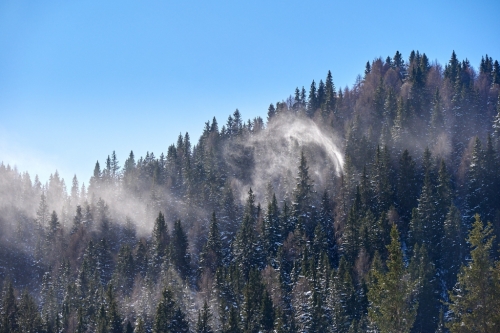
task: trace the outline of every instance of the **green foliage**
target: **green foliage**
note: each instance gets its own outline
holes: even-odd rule
[[[381,332],[410,332],[416,317],[418,305],[415,300],[416,294],[415,288],[416,284],[412,278],[408,270],[404,265],[399,235],[395,224],[391,231],[391,243],[388,245],[389,257],[386,263],[387,267],[387,272],[383,272],[378,270],[373,270],[374,282],[369,286],[368,298],[371,305],[369,309],[369,318]]]
[[[74,176],[69,194],[57,171],[51,176],[47,184],[0,162],[0,225],[0,279],[5,282],[0,314],[0,332],[188,332],[263,332],[431,332],[458,331],[498,331],[499,286],[498,242],[493,240],[493,234],[500,235],[499,168],[500,127],[499,64],[489,56],[482,59],[478,75],[467,60],[460,61],[454,51],[443,71],[424,54],[414,50],[405,62],[401,53],[367,62],[365,75],[358,78],[353,86],[336,91],[330,71],[323,80],[313,81],[309,90],[296,88],[293,96],[269,105],[267,125],[259,116],[245,121],[237,109],[222,126],[215,118],[206,122],[200,139],[193,146],[187,132],[157,157],[152,151],[139,158],[131,151],[121,168],[115,151],[95,167],[87,190]],[[483,227],[475,226],[470,233],[471,256],[467,256],[465,230],[469,230],[476,212],[493,224]],[[340,152],[344,160],[342,171],[331,163],[330,157]],[[196,321],[196,304],[201,298],[208,301],[201,310]],[[299,155],[296,173],[290,167],[289,159]],[[203,225],[208,212],[213,212],[209,225]],[[241,191],[251,186],[245,203]],[[271,158],[266,149],[274,145]],[[442,292],[454,288],[449,297]],[[149,234],[146,226],[154,222]]]
[[[497,261],[495,265],[491,258],[491,251],[494,239],[491,223],[484,227],[479,215],[476,214],[474,223],[467,239],[471,250],[470,252],[471,260],[466,266],[462,266],[458,278],[457,284],[449,294],[450,300],[449,306],[452,314],[451,320],[447,325],[452,333],[459,332],[479,332],[484,333],[497,331],[500,324],[500,288],[500,265]]]

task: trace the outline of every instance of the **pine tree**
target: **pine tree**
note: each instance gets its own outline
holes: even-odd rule
[[[497,264],[495,273],[494,264],[491,258],[491,252],[494,238],[491,223],[484,227],[479,215],[476,214],[474,223],[472,229],[469,234],[468,240],[471,250],[471,260],[466,266],[462,266],[457,277],[458,281],[452,292],[449,292],[450,302],[449,307],[451,311],[451,320],[447,325],[452,333],[459,332],[496,332],[500,324],[500,315],[498,309],[500,309],[500,265]]]
[[[171,331],[172,321],[174,319],[175,311],[177,306],[172,291],[169,289],[164,289],[162,293],[161,299],[156,308],[156,313],[153,325],[153,333],[174,333]]]
[[[243,304],[242,308],[243,322],[244,332],[258,332],[259,328],[259,320],[261,316],[260,312],[263,300],[262,299],[264,292],[265,288],[261,280],[261,276],[259,271],[255,269],[252,269],[249,274],[248,280],[246,285],[243,291]]]
[[[278,247],[282,241],[282,232],[280,226],[280,221],[279,216],[280,214],[275,194],[273,192],[272,198],[269,202],[267,212],[264,218],[263,223],[263,228],[262,233],[264,237],[265,249],[268,259],[272,258],[276,255]]]
[[[217,220],[216,217],[215,212],[213,212],[212,217],[210,224],[207,242],[204,247],[200,255],[200,266],[202,270],[208,270],[214,275],[218,268],[222,266],[223,253],[222,252],[222,243]]]
[[[229,318],[227,326],[223,331],[223,333],[240,333],[242,332],[239,326],[238,313],[236,308],[235,307],[231,307],[229,314]]]
[[[39,207],[36,214],[37,216],[36,220],[38,228],[44,227],[48,225],[50,218],[49,208],[48,205],[45,194],[44,192],[41,193]]]
[[[467,175],[466,214],[468,220],[466,225],[470,225],[472,219],[476,213],[481,213],[485,210],[484,207],[485,203],[484,199],[484,153],[480,139],[476,136],[472,154],[471,161]]]
[[[261,329],[265,332],[271,332],[274,326],[275,315],[272,301],[268,291],[264,288],[260,310],[261,317],[260,320],[260,325]]]
[[[19,315],[17,302],[14,293],[14,289],[12,284],[8,279],[4,284],[4,288],[2,297],[1,326],[3,332],[8,333],[13,332],[17,332],[18,326],[18,319]]]
[[[276,111],[274,105],[271,103],[268,109],[267,118],[268,123],[275,117],[276,113]]]
[[[146,333],[146,331],[143,319],[141,318],[143,317],[139,317],[136,322],[135,328],[134,329],[134,333]]]
[[[393,191],[391,183],[391,173],[389,152],[387,147],[382,148],[377,147],[374,164],[373,163],[372,187],[373,187],[372,191],[374,195],[374,205],[373,209],[374,213],[377,217],[383,212],[387,211],[392,204],[393,206]]]
[[[370,319],[382,333],[387,332],[410,332],[415,320],[418,305],[415,301],[415,282],[413,282],[408,271],[404,265],[402,252],[397,229],[394,224],[391,231],[391,243],[388,247],[389,255],[387,262],[387,273],[377,270],[372,273],[375,277],[375,281],[370,287],[368,294],[368,298],[370,303],[369,314]]]
[[[464,240],[462,229],[462,217],[460,212],[456,206],[452,205],[450,207],[444,223],[444,232],[442,256],[442,262],[441,266],[444,271],[444,281],[449,290],[455,284],[457,275],[463,259],[463,255],[462,252]]]
[[[152,252],[150,258],[151,262],[150,267],[151,271],[154,275],[158,274],[162,263],[165,257],[167,248],[170,242],[168,231],[164,216],[160,211],[158,217],[156,218],[152,234],[152,246],[151,248]]]
[[[443,109],[442,105],[441,96],[439,92],[439,88],[437,88],[434,97],[432,104],[433,104],[431,113],[430,132],[430,142],[437,142],[438,137],[445,129],[444,124],[445,126],[445,121],[443,113]]]
[[[497,113],[494,119],[493,124],[493,135],[492,133],[494,145],[498,152],[500,149],[500,92],[497,98],[497,105],[496,110],[497,108]],[[499,72],[498,79],[500,85],[500,71]],[[499,69],[500,70],[500,66]]]
[[[189,331],[189,325],[186,316],[182,310],[178,307],[177,307],[174,313],[170,327],[169,332],[170,333],[188,333]]]
[[[42,319],[38,311],[38,307],[34,299],[28,294],[26,289],[22,294],[21,298],[19,302],[18,311],[18,322],[19,332],[34,333],[41,332],[43,328],[43,324]]]
[[[214,332],[211,327],[210,322],[212,316],[210,310],[206,301],[205,301],[201,312],[198,313],[198,318],[195,332],[198,333],[212,333]]]
[[[180,273],[182,278],[185,279],[189,276],[190,270],[190,258],[188,252],[188,241],[186,233],[185,233],[180,220],[177,220],[174,224],[172,235],[172,239],[170,247],[170,255],[172,262],[174,266]]]
[[[361,228],[360,224],[363,215],[363,211],[361,207],[361,200],[359,190],[358,186],[354,202],[350,209],[345,227],[344,227],[341,244],[341,251],[344,255],[348,262],[353,263],[359,252],[361,244],[360,237],[359,233]]]
[[[313,210],[312,206],[313,194],[313,182],[309,175],[309,168],[303,151],[301,151],[298,170],[298,174],[296,178],[296,186],[293,192],[293,215],[295,222],[295,227],[302,229],[310,238],[313,234],[315,226],[315,222],[313,219]]]
[[[61,226],[57,215],[55,211],[53,211],[49,222],[47,237],[47,242],[48,240],[49,244],[53,243],[55,240],[56,235],[59,233]]]
[[[114,283],[118,288],[125,296],[129,296],[132,291],[133,286],[135,277],[135,272],[136,270],[132,251],[129,245],[127,244],[120,248],[120,250],[118,254],[118,258],[112,279]]]
[[[233,245],[234,262],[238,265],[245,279],[248,278],[248,275],[251,269],[257,267],[262,267],[264,263],[263,257],[261,240],[257,233],[257,229],[256,225],[257,221],[257,207],[255,207],[255,196],[250,188],[247,201],[245,208],[245,214],[237,236]]]
[[[439,299],[439,282],[435,276],[436,272],[435,265],[429,257],[425,245],[419,247],[417,243],[414,249],[409,268],[412,280],[416,281],[418,293],[418,307],[412,332],[433,332],[438,324],[439,319],[438,315],[440,306]]]
[[[307,110],[307,116],[312,117],[316,111],[318,107],[317,94],[315,81],[313,80],[311,84],[308,97]]]
[[[333,82],[331,71],[329,69],[325,83],[325,97],[323,105],[322,104],[323,116],[324,118],[328,117],[331,113],[335,111],[336,107],[336,97],[337,99],[335,86]]]

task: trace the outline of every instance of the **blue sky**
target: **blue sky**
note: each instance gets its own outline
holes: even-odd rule
[[[215,116],[221,126],[237,107],[245,118],[265,117],[269,104],[286,98],[298,86],[308,87],[314,78],[317,82],[331,69],[336,87],[351,86],[367,61],[379,57],[393,56],[398,49],[407,60],[411,50],[418,50],[444,65],[454,49],[460,59],[468,58],[476,68],[484,53],[500,61],[500,1],[309,1],[12,1],[0,1],[0,160],[45,181],[57,169],[68,185],[74,173],[87,184],[96,160],[102,162],[115,150],[122,165],[131,149],[137,157],[152,151],[158,156],[182,133],[189,132],[193,143],[197,141],[205,122]]]

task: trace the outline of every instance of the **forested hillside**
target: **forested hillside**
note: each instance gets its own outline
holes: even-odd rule
[[[398,51],[392,58],[370,60],[352,88],[336,89],[330,71],[326,78],[295,90],[286,100],[269,105],[266,121],[259,117],[245,121],[237,108],[223,124],[214,119],[206,122],[201,136],[195,144],[186,132],[159,155],[149,151],[141,158],[132,151],[121,163],[115,153],[97,162],[90,181],[84,184],[75,177],[68,184],[55,172],[46,184],[4,163],[0,164],[0,281],[3,285],[0,316],[0,332],[417,332],[500,332],[500,162],[500,64],[486,55],[476,69],[466,60],[459,60],[454,52],[444,67],[416,51],[406,61]]]

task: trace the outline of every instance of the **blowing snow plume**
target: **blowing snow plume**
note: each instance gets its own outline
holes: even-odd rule
[[[225,152],[227,161],[235,168],[249,168],[247,181],[238,181],[238,186],[241,200],[245,201],[249,187],[253,189],[258,201],[264,202],[271,189],[275,192],[279,200],[288,199],[295,185],[295,178],[297,174],[298,163],[301,151],[304,151],[309,168],[309,173],[314,182],[316,191],[331,187],[334,178],[340,176],[343,170],[343,155],[340,148],[340,141],[334,134],[323,129],[311,119],[288,113],[276,116],[269,124],[266,129],[240,143],[245,149],[235,149],[238,147],[228,147]],[[237,161],[247,161],[244,165],[237,165]]]

